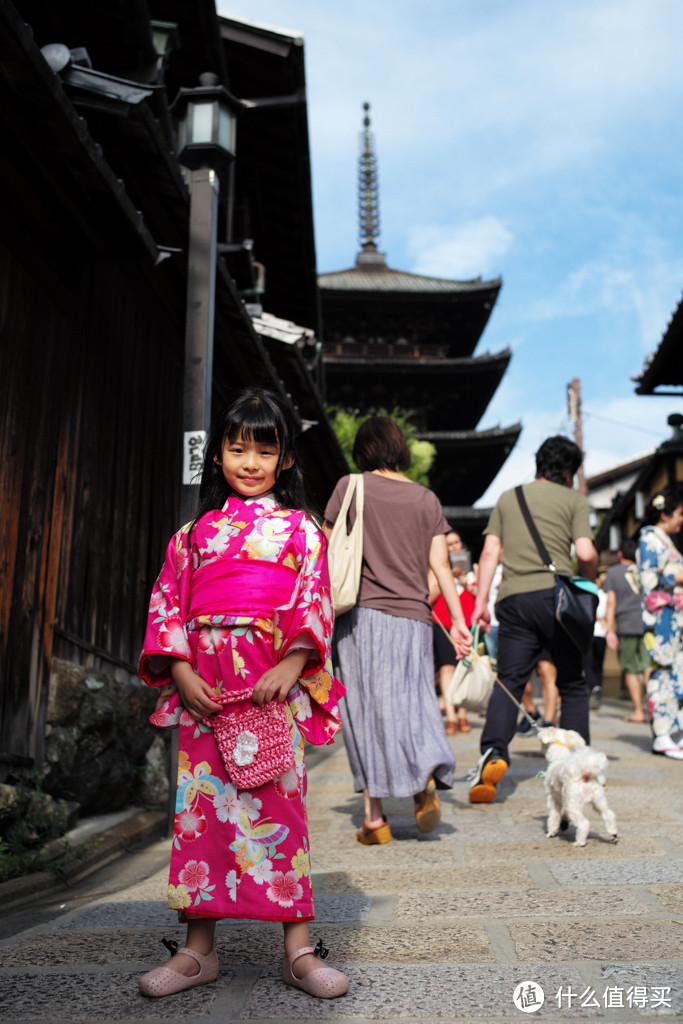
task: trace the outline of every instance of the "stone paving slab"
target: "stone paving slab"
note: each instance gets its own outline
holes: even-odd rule
[[[309,764],[309,809],[317,919],[312,929],[313,942],[321,935],[331,951],[329,963],[347,970],[352,987],[344,999],[320,1002],[282,984],[279,972],[283,929],[273,922],[221,921],[216,942],[222,969],[217,983],[163,1000],[146,1000],[137,993],[137,976],[165,958],[161,936],[184,941],[184,930],[164,904],[167,875],[156,858],[146,877],[130,872],[118,890],[98,891],[94,880],[90,899],[67,900],[60,915],[0,943],[0,1020],[12,1024],[295,1024],[347,1020],[352,1024],[505,1024],[526,1018],[569,1024],[590,1020],[635,1024],[657,1017],[683,1021],[683,792],[681,766],[649,755],[647,735],[609,711],[592,722],[594,745],[610,755],[608,797],[621,825],[618,845],[608,842],[596,817],[585,849],[572,847],[573,829],[552,841],[545,839],[545,798],[536,773],[544,764],[534,736],[513,741],[513,763],[495,805],[468,805],[465,772],[477,762],[480,718],[472,715],[473,733],[450,738],[459,761],[455,788],[442,796],[442,825],[427,837],[416,833],[410,798],[385,802],[395,841],[384,847],[360,847],[353,836],[363,814],[363,799],[353,792],[342,743],[312,755]],[[517,984],[541,984],[546,998],[542,1010],[522,1016],[511,1000]],[[647,991],[643,1005],[626,1005],[628,990]],[[657,987],[670,993],[668,1005],[649,1005]],[[595,993],[595,1005],[577,1006],[576,999]],[[607,995],[624,1003],[606,1005]]]
[[[629,888],[592,889],[565,888],[546,891],[529,888],[523,888],[489,892],[486,888],[473,892],[458,892],[437,900],[416,892],[403,893],[397,898],[395,915],[398,920],[411,918],[483,917],[487,919],[517,917],[550,917],[567,914],[578,917],[645,914],[650,910]]]
[[[362,891],[377,894],[396,891],[396,879],[395,870],[390,867],[382,867],[324,873],[313,876],[315,893],[350,892]],[[445,865],[420,876],[420,886],[422,893],[454,893],[472,889],[480,889],[482,882],[481,873],[476,869]],[[495,889],[515,887],[524,888],[530,884],[531,879],[524,865],[517,868],[512,879],[509,867],[497,866],[486,871],[486,884],[489,889]]]
[[[593,861],[584,865],[567,863],[557,864],[553,862],[548,863],[549,870],[562,886],[575,885],[617,885],[627,883],[642,883],[671,882],[683,879],[683,860],[658,858],[647,859],[638,858],[630,860],[621,859],[613,862]]]
[[[438,924],[392,924],[361,927],[341,924],[312,925],[312,935],[317,936],[320,931],[338,964],[342,955],[345,963],[379,962],[386,963],[411,962],[417,956],[424,962],[445,964],[495,961],[484,924],[471,922],[451,922],[446,926]],[[107,928],[70,932],[68,939],[43,932],[23,939],[2,953],[2,968],[56,967],[135,965],[142,971],[149,969],[167,954],[161,942],[162,937],[183,943],[184,929],[177,924],[166,929],[133,928],[112,930]],[[216,946],[221,965],[261,966],[265,958],[277,961],[282,939],[282,926],[273,922],[220,922],[216,937]]]
[[[543,859],[553,864],[557,862],[569,862],[567,866],[572,877],[583,873],[583,867],[588,861],[607,860],[619,867],[630,858],[666,858],[667,850],[657,843],[656,839],[626,837],[615,845],[606,836],[591,828],[586,847],[579,848],[573,847],[573,830],[571,826],[565,834],[549,841],[545,836],[537,841],[494,844],[473,842],[468,844],[466,853],[468,864],[486,864],[503,860],[509,863],[523,863],[531,859]]]
[[[518,1016],[511,997],[516,985],[527,978],[524,970],[547,991],[556,991],[562,985],[584,986],[578,972],[569,966],[565,969],[538,964],[522,969],[498,965],[470,965],[465,973],[455,963],[448,973],[431,965],[398,968],[386,967],[349,968],[349,994],[330,1005],[320,1001],[314,1004],[298,991],[288,989],[282,996],[276,972],[263,973],[258,986],[240,1011],[242,1020],[343,1020],[360,1018],[364,1020],[400,1020],[407,1016],[416,1021],[430,1020],[449,1021],[493,1019],[499,1020],[502,1007],[506,1015],[503,1020]],[[553,1007],[547,1003],[542,1019],[553,1019]]]
[[[595,957],[620,960],[667,959],[672,956],[679,956],[683,946],[683,921],[665,919],[658,921],[650,917],[615,919],[611,917],[607,920],[556,919],[552,921],[514,922],[512,934],[516,956],[522,961],[533,960],[544,955],[551,959],[556,958],[558,950],[562,950],[562,956],[568,960]]]
[[[77,912],[56,925],[56,929],[67,930],[101,927],[113,928],[126,927],[132,919],[144,927],[166,927],[177,922],[177,913],[169,909],[166,903],[149,900],[120,900],[103,902]],[[350,893],[345,895],[324,894],[317,896],[315,900],[316,918],[324,922],[361,921],[367,918],[374,897],[364,894]]]
[[[652,884],[647,886],[649,892],[651,892],[665,908],[673,914],[679,915],[683,916],[683,889],[681,886],[681,876],[679,875],[675,884]]]
[[[10,1024],[28,1024],[34,1022],[53,1024],[57,1019],[74,1024],[95,1021],[168,1021],[200,1018],[209,1012],[215,996],[215,986],[206,986],[179,993],[170,999],[147,999],[139,994],[137,987],[138,971],[132,972],[112,971],[83,972],[15,973],[9,979],[4,975],[0,989],[0,1019]],[[221,976],[221,982],[226,983],[235,975],[229,971]]]

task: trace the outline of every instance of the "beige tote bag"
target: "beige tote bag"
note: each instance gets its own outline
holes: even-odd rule
[[[350,477],[341,507],[330,536],[327,549],[333,607],[336,615],[341,615],[354,607],[357,601],[360,584],[362,557],[364,489],[362,474],[354,474]],[[347,515],[355,491],[356,495],[356,517],[351,531],[347,533]]]
[[[458,662],[445,694],[446,698],[452,705],[474,711],[486,709],[495,681],[495,674],[489,655],[479,653],[479,623],[476,624],[473,635],[473,645],[471,653]]]

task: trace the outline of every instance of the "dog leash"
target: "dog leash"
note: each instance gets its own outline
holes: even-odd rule
[[[529,723],[531,728],[537,733],[539,733],[543,727],[534,720],[524,706],[518,701],[516,699],[508,689],[500,680],[496,675],[495,681],[504,691],[525,717]]]
[[[522,713],[528,721],[531,728],[537,733],[543,728],[538,722],[533,719],[526,709],[512,694],[509,690],[500,680],[496,674],[494,681],[503,689],[510,699]],[[437,615],[432,612],[433,619],[441,628],[455,648],[455,644],[445,626],[439,619]]]

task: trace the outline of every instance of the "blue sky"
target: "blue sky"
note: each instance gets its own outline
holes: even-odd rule
[[[370,101],[380,184],[381,247],[391,267],[455,279],[503,277],[503,288],[476,353],[512,348],[511,365],[479,427],[523,423],[523,434],[502,472],[478,504],[491,504],[503,488],[533,478],[533,453],[548,434],[570,431],[565,386],[576,376],[582,381],[585,469],[589,475],[655,447],[670,434],[666,416],[680,410],[680,399],[635,396],[631,376],[640,373],[645,357],[656,348],[683,290],[683,4],[678,0],[552,0],[364,0],[218,0],[221,12],[302,32],[305,46],[319,272],[351,267],[358,249],[357,164],[363,101]]]

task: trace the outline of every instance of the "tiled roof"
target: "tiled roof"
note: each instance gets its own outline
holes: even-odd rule
[[[372,291],[434,293],[479,293],[499,289],[501,285],[500,277],[490,281],[483,281],[480,277],[467,281],[459,281],[431,277],[392,269],[382,264],[375,266],[354,267],[344,270],[318,275],[318,282],[321,290],[350,291]]]

